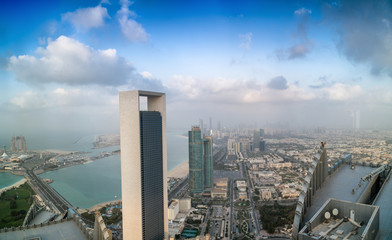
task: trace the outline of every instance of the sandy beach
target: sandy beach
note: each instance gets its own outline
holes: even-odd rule
[[[99,210],[103,207],[105,207],[105,206],[110,204],[113,205],[121,203],[121,198],[120,200],[116,200],[102,203],[97,204],[90,208],[86,209],[78,209],[79,214],[80,213],[83,213],[88,211],[92,211]]]
[[[182,178],[186,176],[189,172],[189,162],[187,161],[185,162],[168,172],[168,177]]]
[[[24,177],[23,179],[22,179],[10,186],[2,188],[1,190],[0,188],[0,194],[1,194],[6,191],[13,188],[14,187],[18,187],[23,184],[27,181]]]
[[[61,154],[68,154],[72,153],[72,151],[68,151],[55,149],[46,149],[44,150],[35,150],[35,152],[44,153],[48,153],[48,152],[52,153]]]

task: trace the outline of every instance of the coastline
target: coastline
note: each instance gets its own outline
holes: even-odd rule
[[[46,149],[42,150],[31,150],[38,153],[49,153],[64,154],[70,154],[76,152],[74,151],[70,151],[55,149]]]
[[[115,200],[101,203],[95,205],[91,207],[86,209],[81,209],[83,208],[78,209],[79,214],[80,213],[83,213],[88,211],[92,211],[99,210],[103,207],[106,207],[104,206],[111,204],[109,205],[120,204],[122,200],[120,198],[119,200]]]
[[[1,189],[0,190],[0,194],[2,194],[2,193],[15,187],[16,188],[25,183],[26,181],[27,183],[27,179],[25,178],[22,179],[15,183],[9,186],[5,187]]]
[[[189,172],[189,161],[186,161],[177,166],[173,169],[167,173],[167,177],[180,178],[182,178],[186,176]]]
[[[168,177],[181,178],[185,177],[189,172],[189,162],[187,161],[179,165],[170,171],[168,173]],[[117,204],[121,203],[121,199],[117,199],[119,200],[115,200],[106,202],[99,203],[89,208],[83,209],[82,208],[78,209],[79,214],[80,213],[85,213],[83,212],[98,210],[105,206],[111,204],[109,205]]]

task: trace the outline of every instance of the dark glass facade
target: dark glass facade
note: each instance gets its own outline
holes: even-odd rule
[[[189,130],[189,186],[191,193],[199,193],[203,192],[204,188],[204,176],[203,169],[204,171],[203,150],[203,144],[201,136],[201,129],[198,127],[193,127],[191,132]]]
[[[207,188],[212,188],[213,184],[213,160],[212,141],[212,137],[206,137],[202,139],[201,129],[198,127],[193,127],[191,132],[189,130],[189,185],[191,193],[201,193]]]
[[[203,140],[204,161],[204,188],[212,188],[213,186],[213,161],[212,142],[212,138],[210,137],[205,137]]]
[[[164,239],[164,207],[163,192],[162,190],[164,185],[163,180],[163,172],[162,167],[163,163],[162,140],[162,118],[160,112],[150,111],[140,111],[140,127],[141,161],[142,205],[143,239],[148,240],[160,240]]]

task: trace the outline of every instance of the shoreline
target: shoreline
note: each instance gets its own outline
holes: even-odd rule
[[[90,211],[90,212],[92,211],[99,210],[103,207],[105,207],[105,206],[110,204],[111,205],[118,204],[122,202],[122,200],[121,199],[117,199],[119,200],[115,200],[106,202],[99,203],[89,208],[84,209],[80,208],[78,210],[79,213],[82,213]]]
[[[168,172],[168,178],[173,177],[178,178],[182,178],[186,176],[188,174],[189,170],[189,163],[190,162],[186,161],[177,166],[173,169]],[[79,208],[77,212],[82,213],[90,211],[98,210],[107,205],[112,205],[121,203],[122,200],[120,199],[116,200],[114,200],[106,202],[99,203],[89,208]]]
[[[46,149],[42,150],[30,150],[38,153],[48,153],[63,154],[69,154],[77,152],[78,151],[69,151],[65,150],[53,149]]]
[[[16,188],[25,183],[26,181],[27,183],[27,179],[25,178],[22,179],[11,185],[3,188],[1,189],[0,190],[0,194],[2,194],[2,193],[15,187]]]
[[[189,172],[189,161],[185,161],[171,170],[167,172],[167,177],[182,178],[186,176]]]

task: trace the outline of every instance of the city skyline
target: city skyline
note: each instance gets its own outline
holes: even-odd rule
[[[222,120],[225,126],[231,126],[244,122],[261,126],[278,122],[290,128],[329,128],[390,129],[392,113],[391,49],[389,45],[392,28],[392,7],[389,1],[295,1],[288,3],[284,1],[246,1],[240,4],[230,1],[203,1],[193,2],[169,1],[164,3],[147,1],[88,1],[79,2],[26,1],[21,4],[3,3],[0,13],[0,35],[0,76],[3,91],[0,100],[1,125],[6,126],[5,135],[21,134],[28,135],[44,132],[119,132],[117,93],[122,90],[140,89],[167,92],[168,128],[180,127],[185,129],[201,118],[207,123],[209,118]]]

